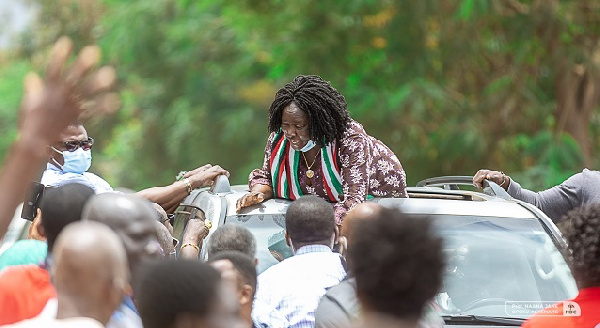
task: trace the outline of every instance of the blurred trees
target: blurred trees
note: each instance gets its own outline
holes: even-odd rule
[[[472,174],[481,167],[502,169],[533,189],[556,184],[585,165],[594,169],[600,128],[598,105],[600,101],[600,4],[596,1],[520,0],[326,1],[186,0],[78,0],[40,0],[42,17],[12,55],[0,57],[4,68],[0,69],[0,89],[15,98],[19,90],[14,76],[29,66],[40,67],[35,58],[62,33],[73,37],[78,45],[96,41],[103,49],[105,61],[117,66],[124,106],[117,115],[88,122],[88,132],[98,140],[92,168],[115,185],[137,189],[170,182],[177,171],[216,162],[230,170],[235,183],[244,183],[250,170],[261,165],[266,138],[267,110],[276,90],[298,74],[317,74],[328,80],[346,96],[352,116],[364,125],[369,133],[387,143],[401,159],[411,184],[432,175]],[[9,138],[14,119],[15,100],[0,102],[0,124]]]

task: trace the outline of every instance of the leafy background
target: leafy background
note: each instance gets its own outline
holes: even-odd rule
[[[596,0],[423,0],[419,1],[367,0],[326,1],[238,0],[152,0],[29,0],[39,7],[39,15],[30,29],[16,38],[9,49],[0,52],[0,157],[5,155],[14,137],[22,80],[28,69],[42,70],[49,46],[61,35],[69,35],[78,47],[97,43],[103,50],[103,62],[117,67],[123,106],[117,114],[85,121],[89,135],[96,139],[92,169],[116,187],[141,188],[170,183],[179,170],[190,169],[207,163],[218,164],[231,171],[233,183],[245,183],[250,170],[261,165],[267,134],[268,108],[276,90],[299,74],[319,74],[345,95],[353,118],[362,123],[370,134],[384,141],[395,151],[406,169],[410,185],[424,178],[439,175],[472,175],[480,168],[502,169],[530,189],[541,189],[558,183],[584,167],[596,168],[600,131],[600,42],[600,3]]]

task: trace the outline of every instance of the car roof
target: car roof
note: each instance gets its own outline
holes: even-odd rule
[[[430,214],[441,215],[495,217],[536,219],[536,215],[516,201],[503,199],[499,197],[491,196],[477,192],[465,190],[449,190],[437,187],[407,187],[409,198],[374,198],[370,201],[376,202],[384,206],[401,207],[405,213],[418,214]],[[245,185],[231,187],[231,192],[224,194],[227,201],[227,215],[247,215],[284,214],[291,201],[282,199],[271,199],[260,204],[243,209],[240,213],[236,213],[236,201],[246,193],[249,188]]]

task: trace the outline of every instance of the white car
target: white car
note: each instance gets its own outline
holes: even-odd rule
[[[438,232],[443,238],[447,262],[443,286],[435,300],[439,311],[448,326],[483,326],[487,327],[504,326],[520,326],[524,320],[544,307],[575,296],[578,288],[561,253],[566,251],[566,244],[559,230],[550,219],[534,206],[511,198],[504,190],[493,183],[489,183],[483,192],[457,189],[459,185],[471,184],[472,177],[440,177],[422,181],[415,187],[408,187],[409,198],[375,198],[371,200],[384,206],[397,207],[404,212],[433,218]],[[190,215],[202,217],[212,222],[211,232],[223,224],[235,223],[246,226],[256,236],[259,273],[293,254],[284,241],[285,220],[284,216],[291,200],[273,199],[244,209],[236,214],[236,201],[248,191],[248,186],[230,186],[227,178],[221,177],[211,189],[195,189],[176,211],[174,230],[175,237],[181,238]]]

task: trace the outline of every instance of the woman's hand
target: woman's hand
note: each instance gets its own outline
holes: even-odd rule
[[[266,199],[266,195],[262,192],[258,191],[252,191],[238,199],[238,200],[236,204],[236,212],[240,212],[242,208],[261,203],[262,202]]]
[[[481,169],[475,174],[473,178],[473,185],[478,188],[483,188],[483,180],[487,180],[492,181],[500,186],[506,190],[508,189],[509,181],[510,181],[509,177],[504,174],[504,172],[498,171],[494,171],[485,169]]]

